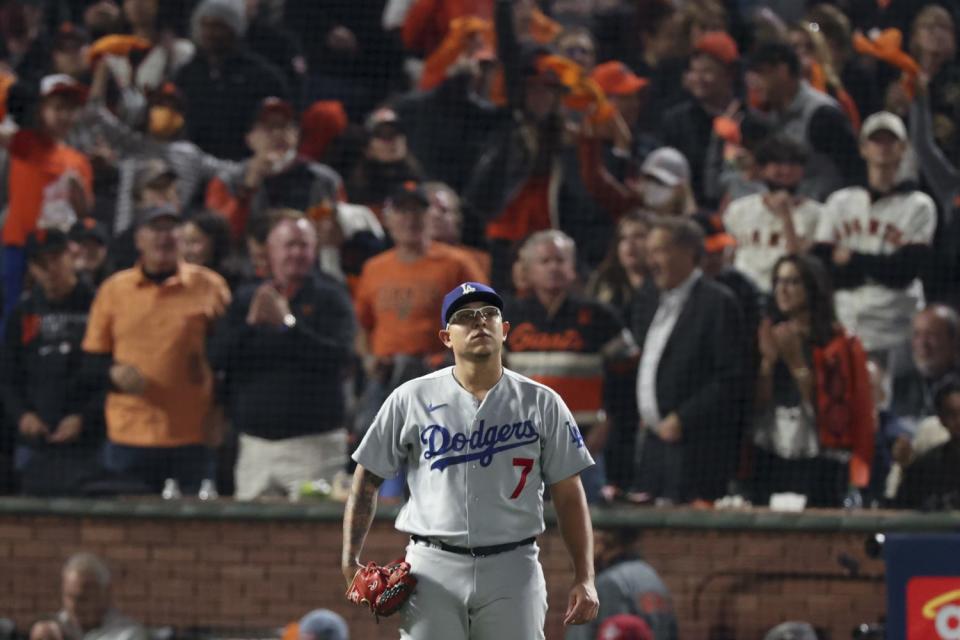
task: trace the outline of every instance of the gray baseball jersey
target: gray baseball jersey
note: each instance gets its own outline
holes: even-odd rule
[[[559,395],[546,386],[507,369],[481,402],[457,383],[452,366],[404,383],[387,398],[352,458],[378,477],[391,478],[406,464],[406,477],[411,496],[398,515],[395,528],[404,532],[437,538],[451,545],[472,547],[502,544],[535,536],[543,532],[543,483],[549,485],[578,473],[594,464],[572,415]]]

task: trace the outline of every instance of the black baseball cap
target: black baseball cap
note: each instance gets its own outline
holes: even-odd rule
[[[158,220],[165,219],[171,219],[177,222],[182,221],[182,217],[178,209],[173,206],[168,204],[149,207],[140,214],[139,226],[143,226],[148,225]]]
[[[164,160],[157,158],[152,158],[142,163],[136,170],[134,178],[134,193],[140,195],[148,188],[162,188],[176,180],[178,176],[171,166]]]
[[[364,125],[366,131],[370,136],[379,130],[386,127],[391,127],[399,133],[403,133],[403,124],[397,112],[391,108],[387,107],[382,107],[373,111],[366,119]]]
[[[78,242],[89,239],[96,241],[103,245],[108,245],[108,234],[104,225],[93,218],[86,217],[77,221],[71,228],[68,234],[68,240]]]
[[[28,261],[32,261],[43,255],[56,254],[68,249],[67,235],[59,229],[38,229],[28,234],[26,239],[24,250],[25,256]]]
[[[394,189],[389,197],[388,202],[393,208],[408,211],[413,209],[417,210],[424,211],[429,207],[430,203],[429,196],[421,183],[414,180],[409,180],[403,182]]]

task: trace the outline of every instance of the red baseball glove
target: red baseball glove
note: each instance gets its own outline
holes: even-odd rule
[[[410,572],[410,564],[402,560],[396,560],[382,568],[372,561],[357,571],[346,593],[347,599],[356,604],[368,606],[375,616],[389,616],[396,612],[409,597],[418,581]]]

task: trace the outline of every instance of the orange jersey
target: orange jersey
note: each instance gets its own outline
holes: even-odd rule
[[[45,207],[56,204],[53,200],[58,199],[66,203],[65,190],[55,190],[55,183],[70,172],[79,178],[89,203],[93,201],[93,171],[89,161],[85,155],[69,146],[33,130],[21,130],[15,134],[9,147],[10,162],[8,183],[9,203],[8,215],[3,228],[2,240],[5,245],[22,246],[30,232],[34,231]]]
[[[461,283],[468,281],[484,282],[488,281],[473,262],[468,260],[457,250],[435,242],[424,256],[412,262],[398,260],[396,249],[389,250],[367,261],[357,284],[355,303],[359,323],[367,333],[371,353],[380,357],[399,354],[426,355],[443,350],[437,334],[440,327],[440,311],[444,295]]]

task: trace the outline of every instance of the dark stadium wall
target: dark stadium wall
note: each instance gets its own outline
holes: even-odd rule
[[[59,608],[59,568],[64,559],[80,549],[99,553],[109,561],[115,575],[115,601],[122,611],[150,625],[266,629],[286,624],[314,607],[329,607],[348,617],[355,639],[394,637],[395,622],[387,618],[377,627],[371,616],[343,600],[344,582],[339,572],[340,522],[289,521],[62,517],[0,514],[0,616],[12,616],[21,629],[39,616]],[[863,554],[863,532],[659,529],[645,531],[641,541],[644,557],[656,567],[672,591],[683,638],[760,638],[764,630],[788,618],[816,621],[836,639],[848,637],[855,624],[876,619],[883,609],[882,565]],[[561,616],[571,575],[567,556],[555,527],[540,539],[549,589],[548,640],[563,638]],[[376,522],[365,551],[369,557],[383,562],[400,554],[406,539],[393,530],[389,520]],[[852,578],[836,560],[842,554],[860,564],[860,576]]]

